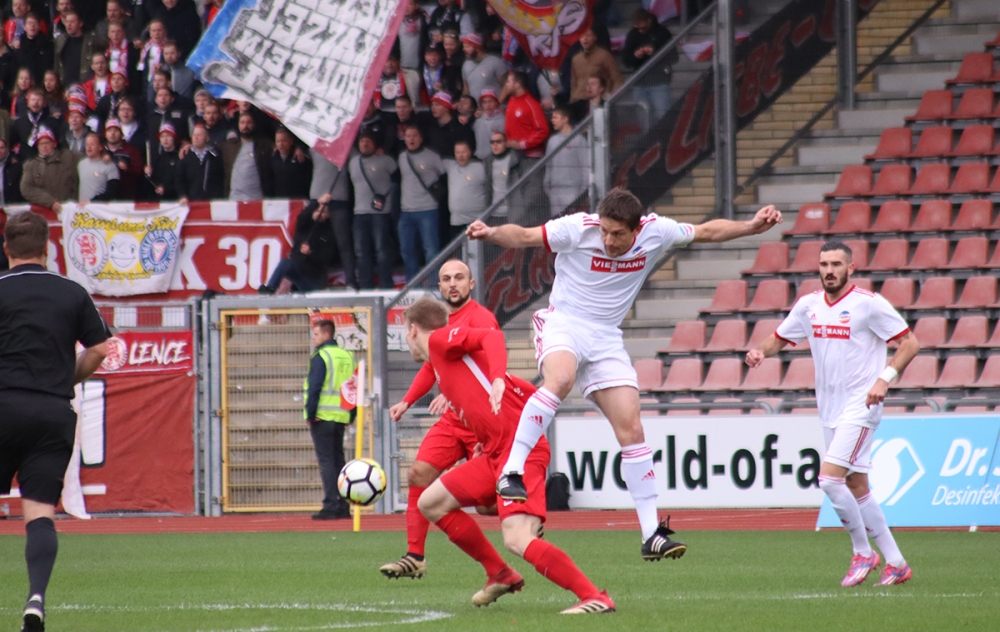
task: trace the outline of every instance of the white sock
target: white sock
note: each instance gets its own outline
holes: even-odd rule
[[[833,507],[852,540],[854,553],[870,557],[872,551],[866,534],[864,521],[857,501],[851,493],[844,478],[836,478],[819,475],[819,485],[830,500]]]
[[[644,542],[653,535],[658,525],[657,506],[657,495],[655,473],[653,466],[653,454],[644,441],[643,443],[622,447],[622,453],[621,472],[635,505]]]
[[[515,472],[523,474],[526,461],[530,452],[545,433],[562,401],[550,391],[543,387],[537,390],[528,400],[523,409],[508,459],[502,469],[503,473]]]
[[[857,503],[868,535],[873,539],[885,558],[886,563],[895,567],[900,568],[905,565],[905,561],[886,522],[883,511],[870,492],[856,502]]]

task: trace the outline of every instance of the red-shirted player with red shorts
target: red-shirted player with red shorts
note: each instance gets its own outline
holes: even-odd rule
[[[507,374],[507,355],[503,333],[496,329],[479,329],[449,324],[447,307],[432,298],[422,298],[405,311],[406,341],[414,360],[431,364],[438,379],[439,388],[460,420],[476,434],[479,449],[473,458],[441,476],[424,491],[419,502],[419,510],[444,532],[452,542],[483,566],[487,574],[486,586],[472,596],[475,606],[486,606],[505,594],[519,591],[524,585],[523,577],[506,564],[475,522],[462,508],[496,503],[506,549],[528,561],[543,576],[564,589],[572,591],[582,601],[561,613],[568,614],[614,612],[614,602],[585,576],[565,553],[550,543],[536,537],[546,513],[545,500],[546,471],[550,458],[549,447],[543,436],[529,454],[522,479],[530,495],[525,503],[499,502],[495,488],[495,480],[508,455],[523,407],[535,389],[530,383]]]
[[[383,565],[379,572],[390,578],[410,577],[419,578],[426,574],[425,543],[430,524],[418,508],[418,500],[425,489],[442,473],[463,459],[471,459],[478,441],[473,433],[447,406],[447,400],[439,395],[430,405],[431,414],[441,414],[440,420],[432,426],[422,440],[414,464],[407,470],[408,502],[406,514],[407,534],[407,552],[399,560]],[[449,260],[439,268],[439,289],[450,311],[449,324],[484,329],[500,329],[492,312],[471,299],[471,291],[475,286],[469,267],[461,260]],[[430,391],[436,381],[433,369],[426,362],[420,369],[407,393],[399,403],[390,408],[390,417],[397,422],[411,405]]]

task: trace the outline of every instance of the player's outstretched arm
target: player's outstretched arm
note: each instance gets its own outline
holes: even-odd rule
[[[541,227],[523,227],[513,224],[506,224],[494,227],[488,226],[483,222],[477,220],[467,227],[466,234],[470,239],[487,241],[505,248],[520,248],[539,247],[544,245],[543,231]]]
[[[753,219],[746,221],[736,221],[720,219],[712,220],[695,226],[694,242],[715,243],[729,241],[745,236],[763,233],[778,224],[782,223],[781,213],[772,204],[758,210]]]
[[[920,350],[920,346],[913,332],[909,332],[901,338],[899,346],[882,374],[876,380],[867,395],[866,404],[869,407],[883,402],[890,382],[900,373],[904,370]]]
[[[82,382],[91,376],[99,367],[107,355],[107,341],[102,342],[87,348],[77,356],[74,375],[74,384]]]
[[[774,356],[787,345],[787,341],[783,340],[773,334],[765,339],[757,349],[752,349],[747,353],[745,362],[751,368],[755,368],[766,358]]]

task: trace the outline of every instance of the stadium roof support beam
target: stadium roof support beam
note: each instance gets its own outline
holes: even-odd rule
[[[716,147],[716,168],[715,179],[717,215],[727,219],[733,219],[735,214],[734,202],[736,194],[736,137],[734,67],[735,66],[734,15],[733,0],[718,0],[714,21],[715,42],[714,46],[716,53],[713,57],[716,101],[715,115],[716,119],[715,141]]]
[[[857,78],[857,54],[856,27],[858,19],[858,9],[857,0],[836,0],[836,7],[837,71],[837,90],[839,105],[842,110],[854,110],[856,105],[855,86]]]

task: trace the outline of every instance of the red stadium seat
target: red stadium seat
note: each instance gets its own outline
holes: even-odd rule
[[[925,281],[921,289],[919,297],[910,307],[910,309],[944,309],[948,305],[954,302],[955,294],[955,279],[952,277],[931,277]]]
[[[986,187],[981,192],[994,193],[1000,193],[1000,167],[995,174],[991,183]],[[1000,221],[1000,218],[997,219]]]
[[[921,205],[916,217],[910,229],[913,232],[939,232],[947,229],[951,225],[952,209],[951,201],[944,199],[925,200]]]
[[[755,368],[748,369],[744,380],[737,390],[752,391],[767,391],[777,389],[781,381],[781,360],[774,357],[764,359],[762,363]]]
[[[824,197],[828,197],[847,198],[868,195],[872,187],[872,169],[867,166],[855,166],[846,166],[839,179],[836,189],[832,192],[824,194]]]
[[[989,53],[972,53],[965,56],[963,60],[959,71],[956,77],[947,80],[946,84],[950,85],[970,83],[983,83],[992,82],[993,76],[993,56]]]
[[[959,166],[954,180],[951,186],[944,192],[950,194],[962,194],[977,193],[987,189],[989,182],[989,165],[984,162],[975,162],[973,163],[966,163]]]
[[[698,310],[703,313],[726,313],[738,311],[742,308],[746,306],[748,290],[747,282],[743,280],[723,280],[716,286],[716,290],[713,296],[712,302],[709,307]]]
[[[802,281],[798,288],[795,300],[797,300],[806,295],[817,291],[821,291],[823,288],[821,279],[817,277],[811,277]]]
[[[974,348],[982,345],[986,343],[988,339],[988,318],[985,316],[964,316],[957,321],[955,328],[948,342],[939,346],[945,348]]]
[[[921,167],[914,182],[912,187],[906,192],[909,195],[940,195],[949,187],[950,181],[950,168],[948,164],[942,163],[936,163],[934,164],[927,164]]]
[[[640,391],[651,391],[657,389],[663,381],[663,361],[653,358],[636,359],[633,363],[633,367],[637,375],[638,387]]]
[[[873,271],[894,271],[902,268],[906,266],[909,260],[909,242],[905,239],[888,239],[879,243],[872,259],[867,268]]]
[[[874,196],[894,196],[906,194],[911,185],[912,171],[908,165],[902,164],[891,164],[885,166],[880,172],[877,180],[871,190],[867,195]]]
[[[932,349],[942,345],[947,341],[947,319],[943,317],[925,317],[919,319],[914,326],[912,330],[922,348]]]
[[[989,199],[972,199],[963,202],[953,224],[950,226],[950,230],[959,231],[978,231],[987,230],[991,227],[992,203]]]
[[[996,326],[995,326],[992,334],[988,340],[984,343],[978,346],[982,348],[1000,348],[1000,323]]]
[[[794,358],[789,364],[788,369],[783,380],[779,386],[779,390],[815,390],[815,374],[813,360],[811,357]]]
[[[790,296],[789,283],[782,279],[765,279],[757,286],[754,296],[750,304],[741,310],[747,312],[767,312],[784,311],[788,305]]]
[[[667,376],[662,385],[652,390],[667,392],[690,391],[701,385],[703,372],[701,360],[694,358],[679,358],[672,361]]]
[[[938,388],[966,388],[971,386],[976,382],[977,372],[977,358],[973,355],[960,355],[949,357],[946,361],[935,386]]]
[[[953,93],[949,90],[931,90],[924,93],[922,97],[916,113],[914,115],[905,117],[907,121],[919,121],[942,120],[949,116],[952,112],[953,106]]]
[[[916,148],[905,157],[910,158],[934,158],[943,156],[951,151],[953,142],[953,133],[951,127],[947,126],[937,126],[924,129],[919,137]]]
[[[983,309],[997,302],[997,278],[990,276],[978,276],[969,278],[966,282],[960,298],[955,302],[946,306],[949,309]]]
[[[979,119],[991,117],[993,106],[993,91],[989,88],[974,88],[966,91],[962,96],[958,105],[952,114],[946,117],[948,119]]]
[[[799,244],[793,262],[783,271],[789,273],[818,273],[819,265],[819,258],[820,250],[825,242],[821,241],[810,241]]]
[[[886,128],[881,134],[879,142],[874,152],[864,157],[867,160],[890,160],[902,158],[909,154],[912,148],[912,132],[910,128],[903,127],[901,128]]]
[[[718,322],[715,326],[711,339],[708,344],[699,349],[699,352],[731,352],[743,349],[746,344],[747,328],[747,322],[744,320],[735,319],[733,320],[723,320]]]
[[[692,389],[699,391],[727,391],[735,389],[742,381],[742,374],[743,360],[736,358],[719,358],[712,361],[703,384]]]
[[[764,242],[758,249],[753,265],[749,268],[742,271],[742,274],[747,274],[751,275],[758,274],[775,274],[787,268],[789,263],[789,246],[787,242]]]
[[[871,279],[867,278],[852,278],[851,282],[860,289],[870,292],[874,292],[873,283]]]
[[[963,131],[958,144],[954,150],[945,155],[956,157],[965,156],[987,156],[992,154],[994,145],[994,128],[990,125],[975,125],[967,128]]]
[[[706,323],[701,321],[681,321],[675,327],[670,342],[666,348],[660,351],[667,353],[691,353],[704,346],[706,335]]]
[[[955,248],[954,254],[951,259],[943,268],[948,269],[974,269],[986,267],[988,256],[989,240],[985,237],[966,237],[959,240]]]
[[[743,350],[748,350],[756,348],[775,331],[782,321],[782,319],[763,319],[756,322],[753,329],[749,341]]]
[[[949,241],[945,238],[929,238],[921,240],[918,244],[913,257],[909,264],[900,267],[903,269],[916,270],[933,269],[938,269],[945,266],[949,257]]]
[[[890,384],[890,388],[904,388],[915,389],[931,388],[937,380],[938,374],[938,360],[935,356],[927,355],[917,355],[910,363],[903,372],[899,379]]]
[[[784,235],[806,235],[819,234],[825,231],[829,226],[829,220],[830,208],[828,204],[824,203],[809,203],[801,206],[798,213],[794,224],[792,228],[784,233]]]
[[[843,240],[843,243],[852,251],[852,259],[856,271],[862,270],[866,268],[869,258],[869,243],[865,240]]]
[[[986,42],[984,46],[987,48],[1000,48],[1000,31],[997,35],[992,41]]]
[[[707,415],[713,416],[734,415],[744,414],[741,408],[711,408],[707,411]],[[712,399],[714,403],[736,403],[742,401],[738,398],[732,398],[725,397],[719,398]]]
[[[833,225],[825,232],[828,234],[837,234],[860,233],[867,231],[871,222],[871,208],[869,202],[845,202],[840,208]]]
[[[897,277],[887,279],[883,284],[879,293],[896,309],[907,309],[913,304],[916,294],[915,287],[917,282],[913,279]]]
[[[1000,387],[1000,355],[992,355],[987,358],[982,371],[977,381],[970,386],[977,388],[996,388]]]
[[[894,233],[903,232],[909,230],[911,225],[912,209],[910,202],[898,200],[893,200],[885,203],[880,207],[876,216],[874,224],[863,232],[872,233]]]
[[[993,255],[984,267],[993,269],[1000,268],[1000,243],[994,250]],[[1000,305],[994,305],[994,307],[1000,307]]]

